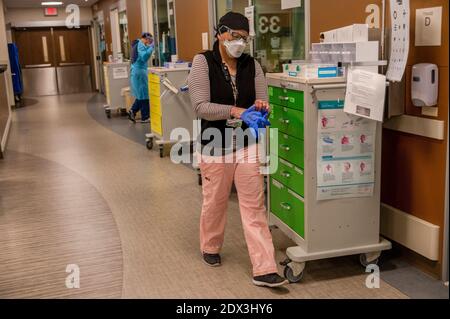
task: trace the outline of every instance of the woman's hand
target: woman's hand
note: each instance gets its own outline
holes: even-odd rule
[[[242,114],[246,111],[247,111],[246,109],[237,107],[232,107],[231,112],[231,114],[232,118],[239,119],[241,119]]]
[[[255,102],[255,106],[257,111],[267,111],[265,112],[270,113],[270,106],[268,102],[261,100],[256,100]]]

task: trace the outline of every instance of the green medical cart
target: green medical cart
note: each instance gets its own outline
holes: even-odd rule
[[[362,265],[376,264],[382,251],[391,249],[391,243],[380,237],[380,193],[382,129],[381,123],[376,123],[375,145],[373,164],[374,176],[373,191],[369,196],[350,198],[335,198],[328,200],[318,200],[318,180],[317,176],[318,156],[318,135],[319,117],[318,102],[323,101],[344,101],[346,84],[344,78],[306,79],[290,77],[283,74],[268,74],[269,98],[272,111],[270,120],[272,124],[270,142],[271,165],[277,164],[278,169],[268,176],[268,205],[270,225],[279,229],[295,242],[296,246],[287,249],[287,260],[282,264],[285,266],[284,275],[290,282],[299,282],[302,278],[307,261],[350,255],[360,255],[360,261]]]

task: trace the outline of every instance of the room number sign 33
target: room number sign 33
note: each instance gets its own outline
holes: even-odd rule
[[[259,30],[260,34],[274,33],[275,34],[280,32],[281,31],[282,17],[275,15],[269,16],[265,15],[261,15],[258,20]]]

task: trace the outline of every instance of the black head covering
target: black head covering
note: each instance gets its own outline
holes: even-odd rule
[[[153,37],[150,33],[146,32],[144,32],[141,37],[141,38],[146,39],[150,39],[150,41]]]
[[[250,29],[249,24],[249,20],[243,15],[239,13],[233,12],[229,12],[226,14],[221,18],[217,27],[217,31],[220,31],[221,26],[226,26],[231,29],[236,30],[244,30],[248,33]]]

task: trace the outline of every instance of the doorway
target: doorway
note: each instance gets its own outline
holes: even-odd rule
[[[14,39],[19,50],[19,55],[23,72],[24,96],[32,97],[49,95],[68,94],[87,92],[92,92],[92,72],[91,43],[88,27],[82,27],[78,29],[56,28],[36,28],[14,29]]]
[[[107,60],[106,49],[106,42],[105,27],[103,19],[94,19],[94,41],[96,48],[95,47],[96,59],[96,67],[97,83],[99,92],[103,94],[105,93],[105,82],[103,68],[103,62]]]
[[[155,65],[163,67],[165,62],[175,62],[170,60],[174,54],[175,56],[177,52],[176,37],[175,4],[173,0],[153,0],[153,12],[155,47]]]

